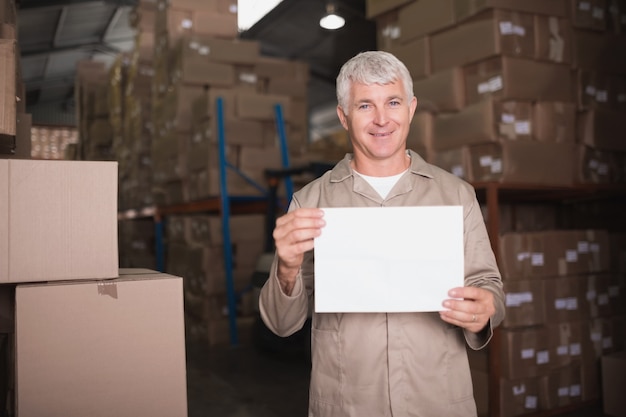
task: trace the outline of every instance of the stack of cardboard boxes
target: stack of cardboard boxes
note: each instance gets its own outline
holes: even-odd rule
[[[408,145],[424,155],[426,159],[471,182],[491,181],[540,187],[623,182],[626,150],[624,135],[626,65],[625,2],[612,0],[543,0],[533,1],[485,0],[367,0],[367,15],[376,22],[378,47],[393,53],[405,62],[414,79],[414,90],[419,102]],[[530,202],[500,205],[499,259],[506,293],[506,318],[498,335],[500,349],[490,351],[500,365],[500,374],[489,373],[487,352],[470,352],[480,415],[495,414],[508,417],[555,409],[600,397],[600,358],[626,349],[626,312],[623,308],[626,285],[622,234],[608,232],[623,226],[601,202],[568,207]],[[488,385],[495,378],[498,392],[487,392]],[[489,405],[498,404],[499,410],[488,410]],[[605,384],[605,392],[616,389]]]
[[[26,113],[25,92],[25,86],[23,82],[19,60],[19,46],[17,40],[17,16],[14,0],[0,0],[0,158],[30,158],[31,150],[30,132],[32,121],[31,115]]]
[[[0,403],[4,414],[26,416],[54,415],[75,416],[94,415],[186,415],[186,360],[185,351],[182,278],[147,270],[119,270],[117,236],[117,163],[100,161],[56,161],[0,159],[0,309],[0,351],[2,358],[0,369]]]

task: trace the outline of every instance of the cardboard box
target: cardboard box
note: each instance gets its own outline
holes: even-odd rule
[[[583,145],[577,145],[577,155],[576,174],[575,179],[577,183],[607,184],[612,182],[617,178],[618,174],[616,171],[615,160],[612,152],[599,150]]]
[[[186,369],[184,334],[183,285],[182,278],[156,272],[125,270],[116,279],[75,282],[30,284],[19,285],[16,290],[16,339],[17,406],[18,414],[23,417],[49,415],[80,417],[97,414],[101,416],[187,416]]]
[[[398,15],[399,22],[401,29],[400,42],[405,43],[415,38],[431,34],[451,26],[455,24],[454,0],[419,0],[407,4],[399,8]]]
[[[544,142],[570,143],[574,143],[576,139],[576,106],[572,103],[547,101],[538,101],[533,103],[532,123],[533,137],[535,140]]]
[[[573,30],[572,39],[572,67],[617,74],[623,74],[626,70],[626,43],[624,40],[624,35],[610,35],[602,33],[580,30]]]
[[[548,323],[564,323],[576,321],[582,318],[583,305],[583,301],[580,297],[581,293],[580,288],[581,280],[575,276],[569,276],[565,277],[553,277],[544,280],[545,296],[544,300],[545,304],[546,319]]]
[[[117,223],[117,162],[22,160],[0,160],[0,282],[22,282],[106,278],[117,277],[118,262]]]
[[[366,18],[369,19],[373,18],[382,14],[398,8],[403,5],[412,1],[413,0],[366,0]]]
[[[441,114],[435,119],[434,132],[434,141],[433,146],[435,150],[446,150],[468,145],[499,141],[527,141],[532,139],[531,116],[531,103],[518,101],[498,101],[489,98],[466,107],[457,113]]]
[[[539,376],[545,374],[550,368],[550,355],[547,330],[543,327],[527,327],[529,328],[511,329],[501,329],[501,343],[502,341],[500,356],[502,377],[508,379],[515,379],[533,377]]]
[[[469,176],[470,176],[469,167],[469,151],[467,146],[460,147],[446,150],[439,151],[435,150],[431,151],[429,158],[429,162],[449,172],[458,177],[467,181],[470,181]]]
[[[236,113],[237,117],[246,120],[271,121],[275,121],[275,106],[280,104],[282,108],[283,120],[288,123],[291,119],[290,105],[291,101],[290,97],[284,95],[268,94],[262,94],[243,91],[238,91],[236,101]]]
[[[418,104],[419,108],[435,112],[453,112],[461,110],[465,105],[465,94],[463,72],[460,67],[456,67],[450,69],[437,72],[432,74],[428,77],[420,80],[413,80],[413,85],[414,93],[418,100]]]
[[[516,11],[553,16],[566,16],[567,10],[565,0],[552,0],[548,1],[542,0],[529,0],[525,1],[509,0],[455,0],[454,8],[457,21],[460,21],[476,14],[486,9],[493,8],[498,8]]]
[[[543,301],[545,296],[544,281],[540,280],[522,280],[518,281],[512,280],[504,280],[504,289],[506,296],[505,302],[506,310],[505,318],[502,323],[502,327],[509,328],[539,325],[543,325],[546,321],[546,314],[545,305]]]
[[[626,350],[601,357],[602,375],[602,384],[603,390],[602,394],[603,402],[603,410],[605,414],[616,417],[626,417],[626,398],[623,393],[623,387],[626,386]]]
[[[504,55],[531,58],[535,57],[534,22],[533,16],[529,14],[499,10],[491,10],[483,13],[469,21],[431,36],[431,66],[433,71],[437,71],[482,60],[497,55]]]
[[[546,327],[549,338],[549,345],[552,368],[556,370],[566,366],[580,363],[583,346],[583,327],[580,321],[576,322],[570,322],[554,324],[547,324]]]
[[[619,90],[619,86],[614,82],[611,76],[603,72],[594,71],[582,69],[578,69],[575,73],[575,86],[576,102],[579,110],[583,110],[599,108],[605,109],[609,109],[614,106],[617,108],[619,105],[615,106],[617,102],[617,97]]]
[[[604,32],[606,28],[606,22],[607,20],[605,14],[608,8],[607,7],[606,0],[569,0],[569,12],[572,26],[576,28],[595,30],[600,32]]]
[[[427,77],[431,73],[430,50],[430,42],[429,37],[420,37],[403,44],[393,44],[389,49],[389,51],[405,64],[413,79],[419,79]]]
[[[553,410],[571,405],[582,401],[582,386],[580,365],[572,365],[552,371],[547,375],[542,376],[539,381],[540,387],[540,408],[543,410]]]
[[[572,89],[572,75],[569,66],[560,64],[508,57],[495,57],[473,64],[464,67],[464,78],[467,103],[476,103],[486,96],[492,96],[498,99],[552,101],[570,102],[573,98]]]
[[[595,149],[609,151],[617,151],[621,152],[626,151],[626,142],[624,139],[623,133],[626,126],[626,121],[621,111],[598,109],[594,109],[579,114],[577,120],[578,141]]]
[[[514,417],[538,412],[540,406],[539,402],[540,390],[539,377],[528,377],[530,378],[508,379],[500,379],[499,403],[501,407],[497,414],[503,417]]]
[[[0,39],[0,134],[14,136],[16,133],[16,49],[17,45],[15,40],[10,40]]]
[[[561,18],[554,16],[534,15],[535,45],[535,59],[560,63],[569,63],[571,60],[571,53],[572,43],[570,26],[570,22],[566,19]]]
[[[497,142],[470,146],[470,177],[472,181],[498,181],[504,183],[520,183],[559,186],[569,186],[573,183],[575,158],[575,146],[570,144],[524,141],[501,141]],[[554,164],[555,159],[559,161],[559,165]]]

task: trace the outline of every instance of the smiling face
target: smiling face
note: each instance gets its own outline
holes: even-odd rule
[[[409,132],[410,124],[416,108],[417,101],[415,97],[407,97],[406,90],[400,80],[387,84],[366,84],[355,82],[351,84],[347,110],[338,105],[337,112],[340,120],[344,128],[348,131],[354,150],[353,168],[362,174],[374,176],[391,176],[402,172],[408,168],[408,161],[406,155],[406,139]]]

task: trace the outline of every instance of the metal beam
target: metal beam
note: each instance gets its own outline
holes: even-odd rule
[[[139,0],[20,0],[17,7],[21,10],[29,9],[68,6],[89,3],[107,3],[114,4],[118,6],[136,6]]]
[[[92,42],[91,43],[61,46],[50,49],[42,49],[30,51],[25,51],[21,53],[21,58],[28,58],[43,55],[48,55],[58,53],[62,53],[77,50],[84,50],[88,52],[96,52],[116,54],[123,52],[119,49],[106,43]],[[129,38],[116,40],[117,41],[133,40],[134,36]]]

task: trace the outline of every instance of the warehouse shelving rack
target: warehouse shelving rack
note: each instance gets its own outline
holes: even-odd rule
[[[479,201],[486,204],[487,212],[486,225],[493,251],[499,265],[501,261],[499,257],[500,217],[500,203],[516,203],[559,202],[564,205],[592,201],[606,201],[626,203],[626,184],[581,184],[570,186],[551,186],[539,184],[521,183],[475,182],[473,184]],[[499,328],[495,328],[493,337],[488,346],[488,367],[489,417],[501,417],[500,389],[501,373],[500,354],[502,347],[501,337]],[[526,417],[543,417],[554,416],[579,409],[595,403],[600,399],[584,401],[551,410],[540,411],[524,415]]]
[[[229,163],[226,157],[226,136],[224,118],[224,105],[222,97],[216,97],[216,117],[218,138],[219,166],[219,195],[196,201],[182,203],[163,206],[151,206],[136,210],[128,210],[118,213],[118,220],[122,220],[142,218],[150,218],[154,221],[155,235],[155,247],[156,267],[158,271],[165,272],[165,259],[164,224],[167,216],[185,214],[217,214],[221,216],[228,309],[230,340],[232,346],[239,346],[239,339],[236,318],[236,307],[237,295],[234,287],[232,246],[230,231],[230,221],[231,215],[253,214],[265,214],[272,217],[274,213],[268,213],[268,210],[275,210],[285,204],[278,204],[284,202],[269,201],[270,198],[281,199],[265,187],[259,184],[233,165]],[[274,108],[275,120],[281,155],[281,163],[284,169],[289,168],[289,159],[287,141],[284,124],[283,111],[281,104],[276,104]],[[259,195],[231,195],[228,190],[227,181],[229,169],[239,175],[259,191]],[[286,200],[287,204],[293,194],[293,182],[288,175],[284,179],[287,195]]]

